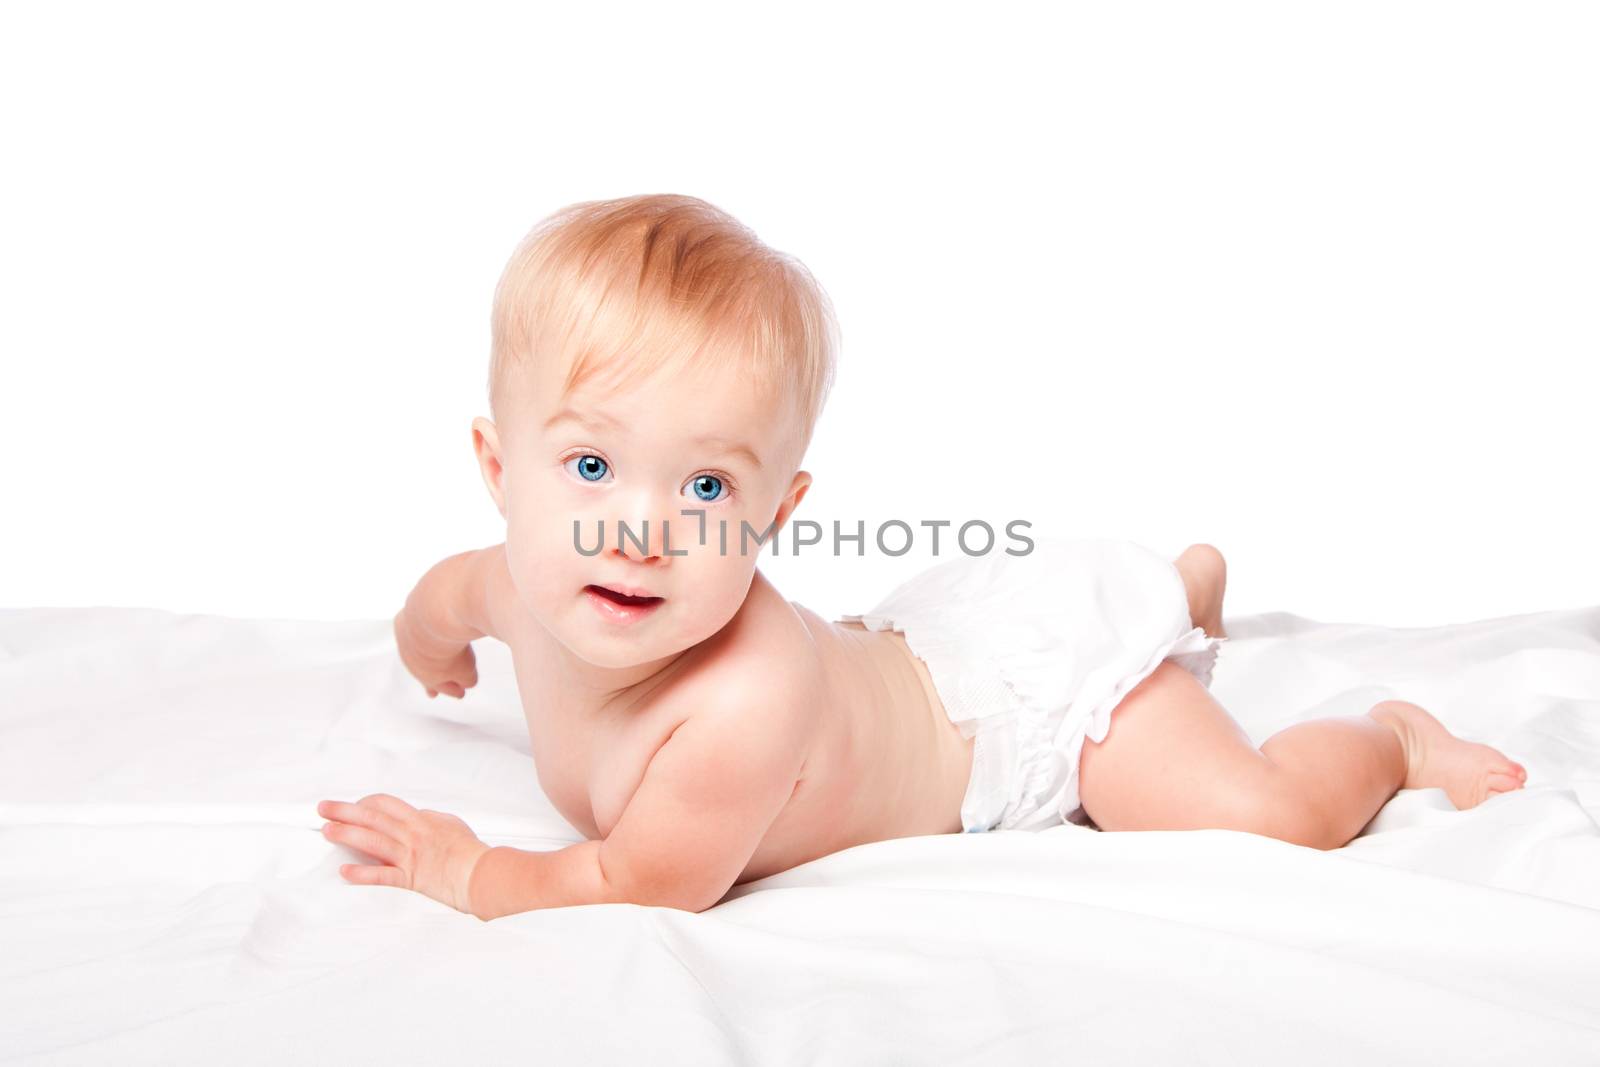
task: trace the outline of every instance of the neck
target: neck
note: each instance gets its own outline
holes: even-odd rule
[[[693,647],[687,648],[667,656],[624,667],[605,667],[584,660],[546,631],[547,644],[553,651],[553,661],[538,668],[547,695],[559,707],[586,716],[609,708],[626,708],[653,690],[673,674]]]

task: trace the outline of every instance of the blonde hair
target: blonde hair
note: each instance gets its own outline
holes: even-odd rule
[[[513,385],[513,369],[524,360],[566,360],[562,397],[595,376],[607,373],[618,386],[648,372],[689,366],[735,371],[749,379],[753,391],[777,401],[800,433],[792,461],[798,465],[833,382],[839,333],[829,297],[802,263],[765,245],[753,231],[710,203],[691,196],[662,194],[575,203],[546,216],[520,243],[501,276],[494,297],[489,396],[494,419]]]

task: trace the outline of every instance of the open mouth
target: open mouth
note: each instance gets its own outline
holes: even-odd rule
[[[620,605],[633,606],[643,606],[661,602],[664,598],[658,596],[642,595],[630,595],[608,587],[592,584],[585,587],[586,590]]]
[[[645,594],[638,591],[631,593],[591,583],[583,588],[584,596],[603,618],[613,623],[632,623],[654,612],[664,601],[663,597]]]

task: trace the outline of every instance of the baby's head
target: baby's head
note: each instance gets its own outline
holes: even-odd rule
[[[494,300],[489,390],[492,419],[474,420],[474,444],[486,483],[507,524],[507,559],[523,605],[578,657],[601,667],[628,667],[668,657],[713,635],[734,616],[748,592],[762,546],[741,536],[741,521],[758,534],[781,529],[806,493],[812,477],[799,468],[833,379],[838,330],[827,296],[800,262],[765,245],[747,228],[705,201],[686,196],[654,195],[574,204],[542,220],[520,244],[502,275]],[[646,612],[619,610],[588,586],[637,590],[663,598]],[[621,522],[634,535],[618,544]],[[574,544],[575,522],[585,553]]]

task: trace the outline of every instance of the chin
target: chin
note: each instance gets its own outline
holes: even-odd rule
[[[567,644],[575,656],[593,667],[610,670],[628,669],[660,658],[667,653],[657,653],[643,649],[623,647],[620,643],[588,642],[578,646]]]
[[[584,612],[593,613],[586,605],[573,617],[565,620],[564,625],[552,631],[574,656],[592,666],[605,669],[626,669],[664,658],[682,650],[692,643],[681,639],[676,632],[670,634],[661,630],[646,634],[642,628],[617,628],[598,619],[584,617]]]

